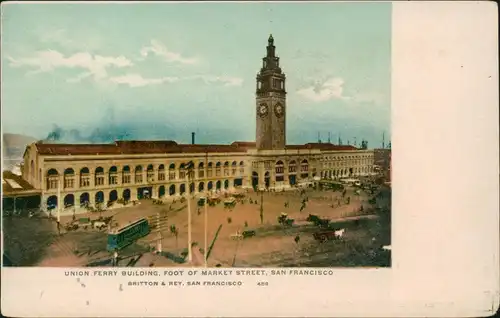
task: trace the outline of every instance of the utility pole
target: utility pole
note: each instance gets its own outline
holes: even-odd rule
[[[158,212],[158,213],[148,216],[148,220],[149,224],[151,224],[152,233],[157,232],[156,238],[157,252],[160,253],[162,252],[162,243],[163,237],[162,230],[166,229],[168,225],[167,223],[168,217],[164,211],[162,216],[162,212]]]
[[[205,193],[206,191],[204,206],[204,241],[205,239],[204,246],[204,267],[208,267],[207,259],[208,251],[208,198],[209,194],[208,189],[208,175],[207,177],[208,171],[208,152],[206,152],[205,163],[205,169],[204,173],[205,177]]]
[[[262,225],[263,223],[264,214],[263,201],[263,196],[264,190],[259,187],[260,195],[261,193],[260,204],[260,219]],[[260,160],[259,163],[264,169],[262,169],[260,170],[264,172],[264,182],[265,184],[265,162],[264,160]]]
[[[261,191],[261,197],[260,202],[261,200],[260,209],[260,220],[262,225],[263,223],[263,216],[264,218],[263,211],[264,211],[263,208],[263,195],[264,191],[262,189]]]
[[[187,166],[187,173],[186,178],[188,187],[187,194],[187,199],[188,221],[188,262],[192,264],[192,230],[191,225],[192,227],[191,214],[191,206],[190,201],[191,197],[190,194],[191,190],[190,181],[190,176],[193,170],[193,163],[194,162],[190,161]]]
[[[58,180],[57,199],[57,225],[58,233],[60,236],[60,221],[61,203],[60,201],[61,197],[61,179],[60,176]],[[64,202],[63,203],[64,205]]]
[[[158,244],[157,249],[160,254],[162,251],[162,240],[161,225],[160,221],[161,219],[160,212],[158,212],[157,214],[157,218],[158,236]]]

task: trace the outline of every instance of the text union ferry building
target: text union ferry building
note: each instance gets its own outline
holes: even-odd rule
[[[109,203],[118,199],[135,200],[147,193],[155,198],[180,196],[187,192],[198,193],[207,190],[222,190],[236,187],[265,189],[284,189],[314,177],[330,178],[371,174],[373,170],[373,150],[364,150],[348,145],[334,145],[330,143],[310,143],[302,145],[286,145],[286,114],[287,110],[285,82],[286,78],[279,64],[279,58],[275,53],[274,41],[271,35],[268,41],[267,54],[262,61],[262,67],[257,76],[256,97],[256,142],[242,142],[236,141],[229,145],[209,145],[195,144],[193,135],[193,144],[179,144],[174,141],[117,141],[111,144],[57,144],[35,143],[28,146],[24,154],[23,178],[41,192],[42,204],[51,207],[64,202],[64,207],[73,206],[80,207],[86,204]],[[194,162],[194,168],[188,179],[186,165],[190,161]]]

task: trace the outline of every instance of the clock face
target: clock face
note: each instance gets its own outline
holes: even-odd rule
[[[261,104],[260,104],[258,108],[258,112],[261,117],[264,117],[268,112],[268,108],[267,104],[263,103]]]
[[[281,117],[283,114],[283,109],[284,111],[283,107],[279,102],[277,105],[276,103],[275,109],[275,113],[277,117]]]

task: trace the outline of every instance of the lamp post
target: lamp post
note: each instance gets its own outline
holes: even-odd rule
[[[60,177],[58,181],[57,198],[57,226],[59,236],[61,234],[60,229],[60,222],[61,204],[61,179]],[[62,200],[63,202],[64,205],[64,200]]]
[[[260,218],[261,224],[263,224],[264,214],[263,200],[263,196],[264,190],[260,188],[259,182],[257,185],[258,189],[258,190],[260,193]],[[258,162],[260,167],[262,165],[264,168],[264,169],[260,169],[264,172],[264,184],[265,184],[265,161],[263,160],[259,160]]]
[[[190,181],[191,174],[193,170],[193,165],[194,165],[192,161],[189,161],[187,165],[187,173],[186,177],[187,183],[187,194],[188,192],[187,198],[188,220],[188,262],[191,263],[192,261],[192,234],[191,213],[190,198],[191,200],[190,194],[191,190]]]
[[[205,197],[204,206],[204,242],[204,267],[208,267],[207,259],[208,251],[207,252],[208,244],[208,228],[207,230],[208,224],[208,194],[209,196],[208,187],[208,152],[206,152],[205,161],[204,175],[205,177],[205,193],[206,193]]]
[[[264,190],[260,190],[261,194],[261,198],[260,200],[261,204],[260,205],[260,219],[262,225],[263,223],[263,218],[264,216],[263,211],[264,213],[263,206],[263,196]]]

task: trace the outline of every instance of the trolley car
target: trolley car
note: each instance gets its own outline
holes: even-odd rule
[[[142,218],[132,223],[110,231],[108,232],[107,245],[107,250],[111,252],[112,251],[119,250],[133,243],[142,237],[146,236],[150,231],[148,221],[146,218]]]

